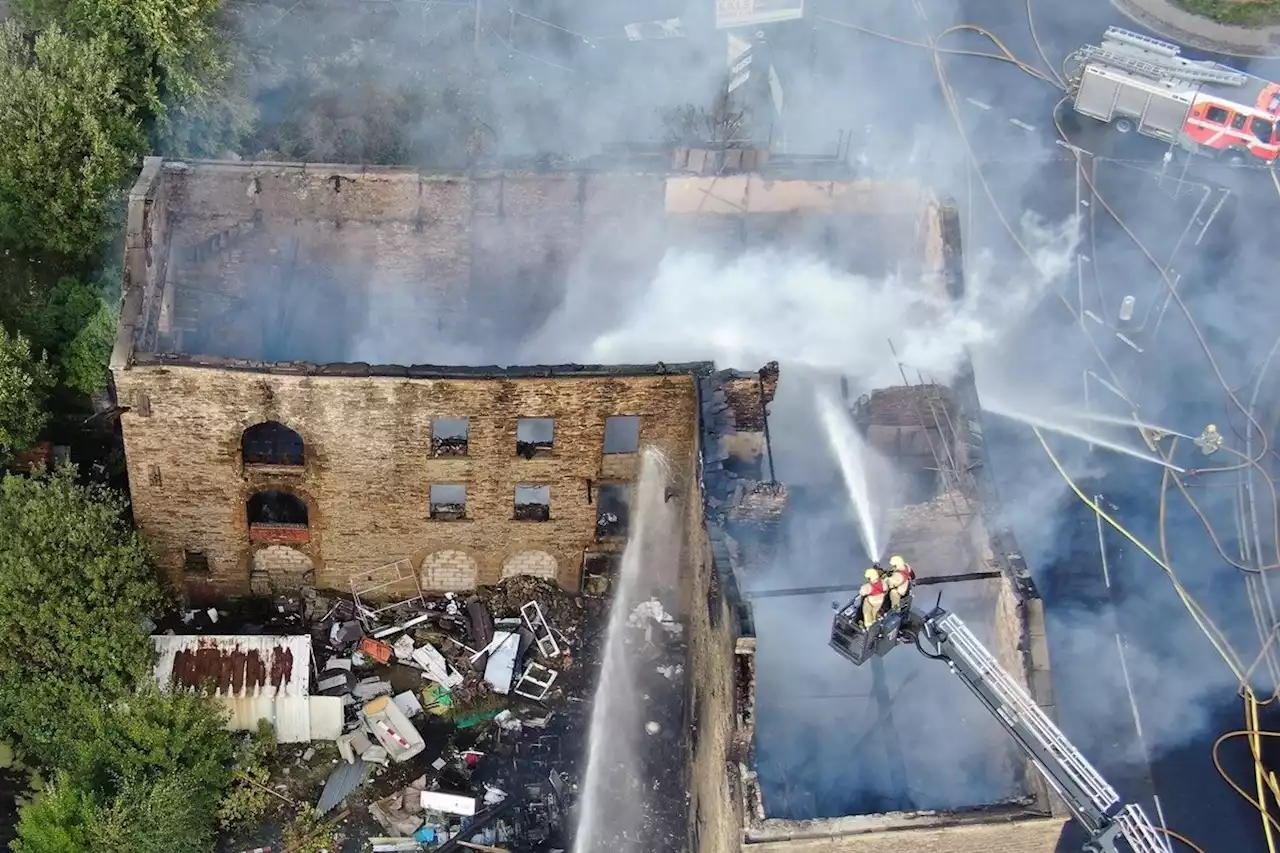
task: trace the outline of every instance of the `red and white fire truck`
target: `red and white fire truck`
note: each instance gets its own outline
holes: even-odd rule
[[[1190,60],[1180,56],[1179,46],[1115,27],[1106,29],[1101,45],[1081,47],[1068,60],[1068,84],[1074,111],[1112,125],[1120,132],[1132,131],[1236,164],[1262,161],[1273,164],[1280,149],[1277,127],[1280,122],[1280,85],[1215,62]]]

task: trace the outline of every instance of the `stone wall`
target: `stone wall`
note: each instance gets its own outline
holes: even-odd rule
[[[596,545],[596,494],[601,480],[631,481],[637,454],[602,455],[605,419],[612,415],[638,415],[641,443],[659,446],[682,476],[691,477],[696,417],[694,377],[688,374],[440,379],[299,375],[178,365],[137,365],[115,371],[125,445],[135,515],[161,566],[179,581],[184,577],[184,550],[204,554],[210,569],[205,581],[224,594],[248,592],[256,550],[289,546],[310,561],[319,586],[346,589],[349,577],[408,557],[427,589],[457,589],[494,581],[514,571],[555,577],[566,588],[577,588],[585,548]],[[250,538],[245,502],[260,490],[284,491],[301,497],[308,510],[308,527],[298,535]],[[300,433],[306,445],[304,466],[243,465],[240,439],[247,426],[275,420]],[[525,459],[514,453],[518,417],[555,417],[554,447],[548,455]],[[467,456],[433,456],[431,423],[436,418],[470,418]],[[513,520],[515,485],[549,485],[552,518],[545,522]],[[431,484],[466,485],[466,519],[450,521],[429,519]],[[300,583],[304,572],[290,571],[272,556],[262,567],[276,584]]]
[[[1066,821],[1062,818],[1031,818],[980,824],[912,829],[900,829],[889,832],[870,831],[836,836],[781,839],[744,845],[743,849],[752,853],[901,853],[906,850],[915,853],[1058,853],[1060,840]]]

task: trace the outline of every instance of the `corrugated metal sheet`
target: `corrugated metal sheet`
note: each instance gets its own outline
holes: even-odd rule
[[[154,671],[157,684],[166,689],[173,687],[201,690],[215,696],[228,712],[228,730],[254,730],[260,721],[265,720],[273,724],[278,742],[286,743],[311,741],[310,670],[310,636],[187,636],[155,635],[152,640],[158,656]]]
[[[238,698],[306,697],[309,693],[310,636],[306,635],[290,636],[186,636],[159,635],[151,637],[158,655],[154,676],[162,687],[176,686],[209,690],[218,697]]]

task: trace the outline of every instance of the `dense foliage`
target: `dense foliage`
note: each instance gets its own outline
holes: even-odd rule
[[[29,341],[18,334],[9,334],[0,325],[0,465],[6,464],[13,452],[27,448],[34,443],[47,418],[44,405],[49,388],[51,374],[43,359],[35,356]]]
[[[16,23],[0,25],[0,236],[10,248],[23,252],[48,252],[79,259],[95,256],[105,237],[104,226],[115,195],[144,149],[136,115],[122,93],[123,77],[107,39],[99,37],[78,41],[55,27],[40,33],[31,44]]]
[[[219,710],[195,694],[163,694],[150,682],[152,656],[146,620],[163,602],[161,588],[151,569],[145,544],[122,520],[123,502],[104,487],[80,484],[69,466],[48,474],[0,479],[0,731],[56,776],[53,785],[22,811],[17,849],[29,853],[78,853],[97,850],[197,853],[211,849],[220,798],[230,779],[234,751]]]

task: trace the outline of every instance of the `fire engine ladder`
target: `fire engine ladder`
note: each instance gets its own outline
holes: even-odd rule
[[[1105,31],[1101,46],[1083,46],[1072,57],[1082,66],[1089,61],[1094,61],[1157,80],[1171,78],[1191,82],[1202,82],[1241,87],[1249,80],[1248,75],[1214,62],[1189,60],[1179,56],[1179,48],[1175,45],[1115,27],[1110,27]]]
[[[959,618],[950,613],[927,619],[926,634],[952,669],[1021,746],[1091,836],[1089,850],[1120,853],[1125,849],[1116,846],[1116,840],[1121,837],[1134,853],[1170,853],[1169,847],[1136,803],[1120,808],[1120,796],[1006,671]]]

